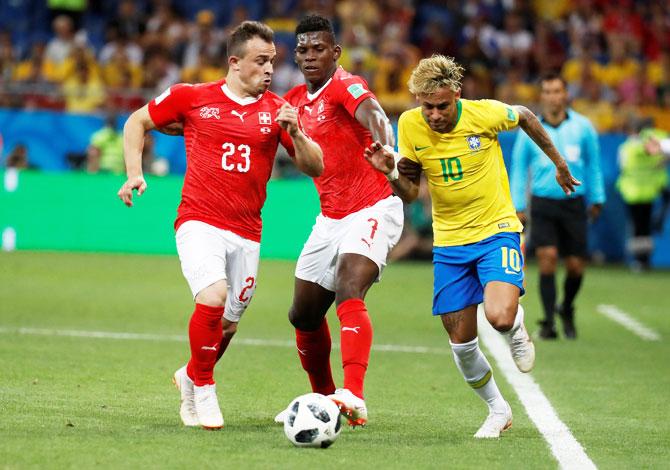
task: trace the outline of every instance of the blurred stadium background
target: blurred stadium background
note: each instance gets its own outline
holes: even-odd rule
[[[663,197],[655,201],[654,273],[635,276],[620,265],[630,261],[626,248],[629,229],[627,210],[616,188],[619,145],[645,125],[670,133],[670,3],[665,0],[188,0],[0,0],[0,224],[3,251],[0,263],[0,467],[148,467],[211,464],[212,449],[223,449],[231,465],[252,467],[381,466],[392,468],[435,468],[442,461],[463,469],[485,459],[490,468],[555,468],[556,463],[502,376],[498,380],[516,412],[512,438],[473,446],[470,437],[483,412],[454,369],[444,334],[429,315],[431,274],[429,263],[391,263],[385,281],[369,295],[377,343],[428,346],[425,356],[376,351],[369,381],[374,420],[369,430],[336,443],[327,462],[313,454],[291,452],[267,418],[308,386],[291,347],[292,331],[284,316],[289,304],[293,263],[320,208],[311,181],[296,174],[286,156],[279,154],[264,211],[262,283],[225,370],[224,415],[232,424],[226,437],[186,433],[177,426],[174,391],[165,391],[171,368],[185,357],[184,332],[191,303],[175,256],[143,256],[175,253],[172,225],[186,162],[181,138],[155,134],[145,156],[150,188],[130,211],[115,196],[124,179],[119,133],[127,114],[174,83],[215,80],[225,75],[225,39],[230,28],[246,18],[266,21],[275,31],[279,49],[272,89],[280,94],[303,80],[291,60],[296,20],[311,11],[333,18],[344,51],[341,66],[366,78],[392,120],[415,103],[404,86],[418,59],[436,52],[455,56],[467,69],[462,89],[464,98],[493,98],[539,111],[537,79],[545,71],[559,70],[568,83],[573,107],[590,118],[599,132],[608,201],[599,220],[590,226],[589,243],[593,261],[605,265],[587,271],[586,285],[577,303],[580,340],[572,343],[539,343],[536,378],[597,465],[607,468],[666,468],[668,459],[668,348],[668,268],[670,264],[670,225]],[[660,334],[647,342],[595,312],[613,304]],[[525,303],[531,323],[541,316],[535,268],[531,262]],[[430,223],[420,203],[407,209],[408,220],[423,237]],[[122,342],[97,331],[157,334],[156,338]],[[515,133],[500,136],[508,166]],[[417,389],[432,392],[416,403]],[[121,256],[89,252],[133,253]]]
[[[348,71],[365,76],[392,120],[415,103],[405,85],[412,68],[420,58],[436,52],[454,56],[467,67],[462,96],[473,99],[490,97],[538,110],[537,78],[544,72],[559,69],[568,83],[573,107],[593,121],[601,135],[602,161],[608,199],[602,218],[591,226],[590,245],[595,261],[626,261],[627,213],[615,186],[618,173],[617,152],[625,137],[647,124],[670,132],[670,4],[662,0],[471,0],[467,1],[353,0],[196,0],[187,2],[136,0],[1,0],[0,5],[0,129],[2,163],[56,174],[28,177],[9,194],[0,192],[0,217],[6,249],[68,248],[124,251],[123,243],[82,244],[83,235],[71,242],[39,240],[25,213],[68,211],[68,207],[45,205],[58,203],[58,198],[47,197],[51,187],[67,186],[77,193],[86,192],[92,202],[103,198],[102,187],[74,173],[123,173],[119,130],[128,112],[138,107],[173,83],[215,80],[225,75],[225,37],[230,28],[245,19],[263,20],[274,28],[279,49],[272,89],[280,95],[303,79],[291,59],[297,18],[310,11],[332,17],[345,52],[340,62]],[[176,194],[186,164],[182,139],[156,134],[146,153],[146,172],[177,177],[156,184]],[[665,208],[660,199],[656,207],[657,229],[652,265],[670,267],[670,227],[664,227]],[[285,155],[279,155],[274,176],[287,181],[298,177]],[[151,252],[173,252],[171,234],[166,230]],[[176,198],[163,201],[165,210],[142,226],[148,230],[173,209]],[[295,200],[312,200],[309,185],[297,185],[286,197],[305,195]],[[509,156],[514,133],[501,136],[505,157]],[[297,254],[298,247],[265,253],[288,258]],[[94,217],[72,217],[72,224],[92,226]],[[125,214],[110,207],[107,220]],[[144,251],[131,240],[125,251]],[[311,206],[304,211],[309,221],[317,207]],[[274,235],[268,236],[266,246],[274,245]],[[28,212],[29,198],[35,205]]]

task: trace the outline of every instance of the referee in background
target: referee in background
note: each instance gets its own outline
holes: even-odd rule
[[[527,187],[530,174],[530,217],[532,228],[530,235],[530,245],[535,248],[540,274],[540,291],[544,312],[544,320],[540,321],[539,338],[556,340],[557,336],[554,320],[555,311],[561,318],[565,337],[571,339],[577,338],[574,320],[574,300],[581,286],[587,257],[587,229],[588,219],[594,220],[599,216],[605,197],[600,161],[600,153],[597,133],[588,119],[568,107],[568,96],[566,83],[557,73],[544,75],[540,80],[542,113],[539,119],[554,143],[567,162],[571,173],[583,183],[568,197],[555,180],[555,169],[536,144],[524,133],[518,133],[512,155],[511,190],[514,203],[520,220],[525,226],[527,219]],[[558,306],[555,278],[559,255],[565,259],[566,273],[562,303]]]

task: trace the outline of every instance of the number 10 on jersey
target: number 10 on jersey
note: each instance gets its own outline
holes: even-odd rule
[[[223,150],[222,159],[222,168],[227,171],[237,171],[242,173],[250,171],[250,147],[245,144],[237,145],[237,150],[234,143],[227,142],[222,145]],[[244,161],[236,164],[233,163],[229,163],[228,159],[236,154],[236,150]]]

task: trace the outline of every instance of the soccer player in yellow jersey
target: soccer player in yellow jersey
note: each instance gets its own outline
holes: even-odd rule
[[[523,372],[531,371],[536,352],[523,323],[523,311],[518,299],[523,293],[523,260],[519,244],[522,227],[515,213],[498,137],[499,132],[520,126],[556,165],[556,180],[568,195],[579,182],[573,178],[566,163],[533,113],[523,106],[512,106],[493,100],[472,101],[459,98],[463,68],[450,58],[437,55],[422,60],[414,70],[408,84],[421,106],[402,113],[398,124],[399,154],[375,141],[364,153],[372,166],[386,174],[398,196],[408,203],[417,197],[421,170],[426,175],[432,200],[434,240],[434,281],[433,314],[440,317],[449,337],[456,364],[466,380],[489,407],[489,415],[476,434],[475,438],[496,438],[512,424],[512,412],[493,379],[490,365],[478,346],[477,331],[477,306],[483,301],[486,318],[494,328],[507,337],[516,366]]]

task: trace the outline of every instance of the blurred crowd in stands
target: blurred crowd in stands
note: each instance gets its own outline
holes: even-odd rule
[[[455,57],[467,67],[462,96],[473,99],[494,97],[505,102],[535,106],[538,91],[535,78],[548,70],[560,70],[568,82],[574,108],[587,115],[601,132],[624,130],[629,116],[653,117],[657,127],[670,131],[670,3],[666,0],[246,0],[195,0],[187,2],[172,0],[48,0],[0,0],[0,106],[59,109],[80,113],[133,110],[174,83],[212,81],[224,76],[226,61],[225,40],[229,29],[245,19],[265,20],[277,33],[278,52],[273,87],[280,95],[303,80],[292,59],[295,21],[302,15],[312,11],[333,18],[344,51],[341,63],[348,71],[365,76],[389,114],[395,116],[415,103],[405,87],[411,70],[420,58],[437,52]]]

